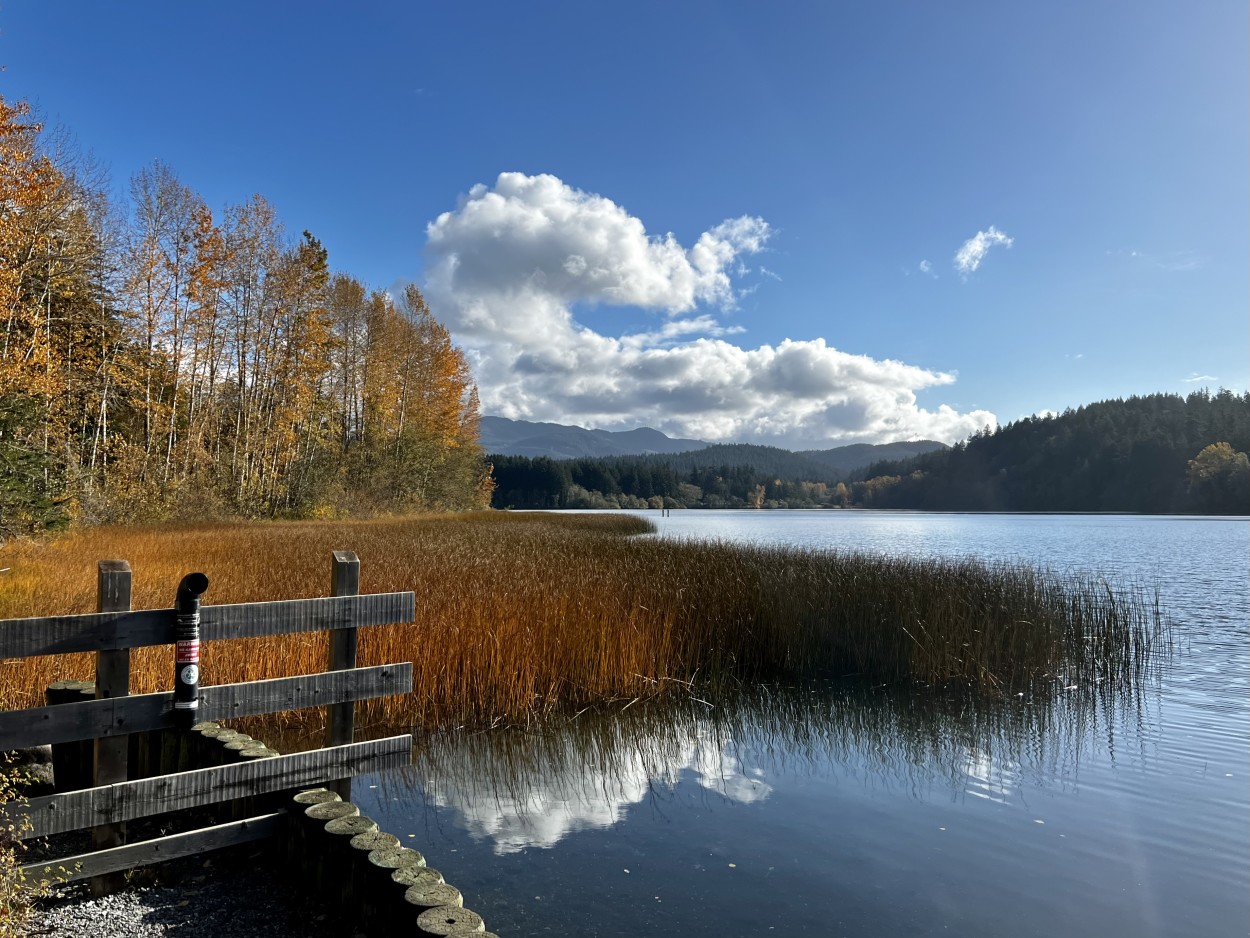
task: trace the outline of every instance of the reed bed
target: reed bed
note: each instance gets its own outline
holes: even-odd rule
[[[1138,589],[1113,589],[1099,579],[962,560],[920,560],[638,537],[652,526],[633,516],[472,513],[383,520],[87,529],[47,541],[9,543],[0,554],[0,618],[94,611],[96,561],[126,558],[134,571],[134,608],[170,606],[181,576],[198,569],[209,575],[208,604],[325,596],[332,549],[354,550],[361,558],[362,592],[414,590],[417,613],[413,623],[361,630],[360,665],[410,660],[415,668],[413,694],[360,704],[357,717],[366,732],[528,723],[560,709],[570,713],[608,701],[632,701],[676,690],[688,694],[717,681],[752,682],[786,676],[859,674],[874,682],[960,686],[995,695],[1029,693],[1039,688],[1131,680],[1157,664],[1167,633],[1157,606]],[[217,642],[203,651],[204,681],[213,684],[323,671],[327,655],[324,634]],[[34,706],[51,680],[91,677],[90,655],[0,662],[0,702],[8,706]],[[132,692],[168,689],[172,681],[171,650],[157,647],[133,653]],[[297,731],[322,719],[318,711],[304,711],[272,729]]]

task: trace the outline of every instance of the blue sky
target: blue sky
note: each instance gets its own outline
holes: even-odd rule
[[[1223,386],[1244,390],[1249,380],[1250,8],[1243,2],[871,3],[390,4],[0,2],[0,8],[0,94],[28,100],[108,165],[119,194],[134,171],[159,158],[216,208],[259,192],[272,201],[292,235],[308,228],[328,246],[332,264],[380,288],[415,280],[471,355],[488,412],[620,429],[645,423],[679,435],[810,445],[929,436],[953,441],[981,424],[1122,395]]]

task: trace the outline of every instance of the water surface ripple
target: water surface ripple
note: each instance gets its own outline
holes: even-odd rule
[[[1124,695],[1080,689],[1052,700],[981,704],[829,682],[817,686],[757,688],[713,708],[691,701],[581,717],[536,733],[456,734],[425,740],[413,769],[359,780],[356,790],[364,812],[424,851],[496,931],[506,935],[809,935],[1225,936],[1250,934],[1250,520],[1111,516],[917,514],[881,512],[688,512],[653,518],[663,537],[695,537],[910,556],[1019,561],[1141,584],[1157,591],[1174,624],[1175,652],[1159,681]]]

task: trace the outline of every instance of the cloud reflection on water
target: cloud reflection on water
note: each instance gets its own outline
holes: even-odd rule
[[[683,746],[648,746],[644,740],[608,764],[579,765],[572,738],[564,738],[565,755],[548,763],[559,768],[529,779],[527,785],[497,789],[464,782],[466,775],[451,769],[444,760],[437,776],[426,781],[425,796],[427,803],[456,811],[472,838],[493,841],[496,854],[516,853],[528,847],[551,848],[571,832],[590,829],[606,829],[618,823],[629,806],[643,802],[659,789],[671,792],[687,773],[703,788],[734,802],[748,803],[766,800],[773,788],[764,779],[765,769],[742,765],[731,741],[718,740],[706,724]]]
[[[615,827],[633,805],[670,799],[687,782],[735,804],[767,801],[781,774],[832,774],[870,788],[900,788],[916,799],[927,800],[934,791],[1009,804],[1027,773],[1033,784],[1075,785],[1083,750],[1101,738],[1128,741],[1141,721],[1141,686],[1105,684],[1048,698],[981,700],[956,695],[832,682],[823,686],[799,688],[758,687],[724,695],[712,710],[681,699],[660,699],[617,711],[606,710],[535,728],[432,735],[420,743],[417,766],[381,777],[390,801],[423,800],[428,808],[452,812],[473,838],[490,842],[498,855],[554,846],[573,832]]]

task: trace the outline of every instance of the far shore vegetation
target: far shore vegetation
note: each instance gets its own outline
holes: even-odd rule
[[[496,508],[759,508],[873,508],[954,511],[1090,512],[1246,514],[1250,509],[1250,394],[1222,389],[1213,394],[1201,389],[1187,395],[1157,394],[1098,402],[1059,414],[1027,417],[993,430],[987,429],[950,448],[931,443],[926,452],[904,459],[852,462],[845,448],[793,452],[769,446],[725,444],[679,453],[561,459],[491,454],[495,485],[492,502]]]
[[[985,696],[1030,695],[1110,681],[1131,684],[1155,667],[1167,648],[1167,629],[1153,598],[1134,586],[1112,586],[1097,578],[965,560],[922,560],[649,538],[650,522],[632,516],[471,512],[382,520],[86,528],[51,538],[14,540],[0,549],[0,618],[94,611],[96,561],[125,558],[134,570],[134,608],[169,607],[179,578],[196,569],[209,575],[208,604],[326,595],[332,550],[352,549],[361,557],[362,592],[414,590],[417,614],[413,623],[361,630],[360,665],[412,661],[414,693],[358,705],[365,733],[529,724],[550,715],[670,694],[715,697],[718,687],[765,681],[856,675],[875,684],[963,688]],[[204,683],[215,684],[322,671],[326,661],[325,634],[217,642],[203,651]],[[91,679],[92,657],[81,655],[8,662],[0,670],[0,700],[8,707],[39,705],[47,683],[66,678]],[[169,689],[169,648],[133,652],[132,693]],[[285,716],[271,732],[297,731],[323,718],[316,709]]]

